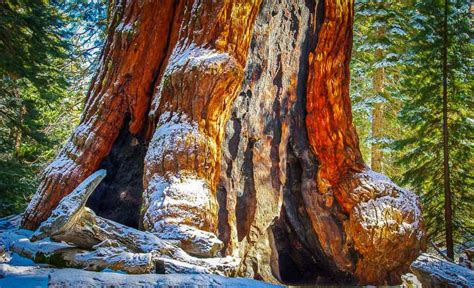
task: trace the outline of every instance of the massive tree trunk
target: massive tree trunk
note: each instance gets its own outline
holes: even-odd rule
[[[157,125],[145,159],[143,223],[145,229],[155,232],[164,239],[180,239],[190,253],[201,256],[215,256],[222,247],[222,243],[216,236],[218,226],[216,188],[219,175],[221,148],[224,125],[229,117],[230,109],[243,79],[244,69],[254,21],[259,8],[259,1],[250,1],[205,1],[198,3],[191,1],[185,4],[184,15],[179,34],[179,39],[172,53],[160,84],[156,92],[150,115],[153,120],[157,119]],[[196,238],[201,238],[199,247],[195,246]]]
[[[81,122],[64,148],[46,170],[42,181],[23,218],[23,227],[34,229],[51,214],[52,209],[82,181],[99,168],[108,169],[108,175],[92,195],[88,205],[100,216],[134,227],[140,227],[163,239],[169,239],[193,256],[200,257],[231,256],[238,260],[237,275],[285,283],[399,283],[401,275],[418,253],[423,242],[423,232],[418,201],[412,193],[399,188],[384,176],[374,173],[363,163],[352,121],[349,93],[349,65],[352,41],[353,1],[249,1],[134,1],[115,1],[114,13],[99,70],[92,84]]]
[[[122,174],[132,173],[141,179],[141,172],[126,169],[135,166],[136,161],[143,163],[143,159],[116,155],[128,153],[140,154],[140,148],[145,142],[144,132],[152,93],[161,74],[169,52],[173,47],[176,40],[173,32],[175,28],[179,28],[178,20],[182,7],[172,1],[147,1],[143,3],[136,1],[116,1],[112,9],[113,18],[110,25],[107,40],[102,53],[100,65],[91,85],[79,126],[74,131],[70,139],[53,162],[45,169],[42,181],[24,216],[23,226],[31,229],[36,227],[49,216],[52,210],[64,196],[69,193],[88,176],[102,165],[111,166]],[[123,205],[134,196],[126,187],[114,188],[106,186],[105,190],[112,188],[117,195],[110,197]],[[121,169],[117,167],[122,165],[120,157],[130,161],[130,163],[124,163],[127,168]],[[118,177],[111,175],[105,182],[111,185]],[[111,192],[104,191],[104,198]]]
[[[308,114],[306,121],[311,146],[320,164],[317,177],[318,191],[322,196],[321,202],[317,202],[318,196],[311,195],[309,215],[324,252],[336,265],[339,270],[354,274],[359,281],[372,284],[380,279],[390,279],[389,282],[395,282],[405,268],[405,261],[416,256],[416,251],[409,249],[393,249],[394,245],[400,245],[408,247],[419,247],[422,236],[419,205],[415,196],[410,192],[399,188],[387,178],[370,170],[363,162],[359,147],[357,135],[353,126],[349,92],[349,66],[352,44],[353,3],[326,0],[324,4],[325,12],[324,20],[318,35],[318,41],[315,51],[310,57],[310,74],[308,78],[307,108]],[[318,212],[317,205],[335,209],[331,220],[322,219]]]

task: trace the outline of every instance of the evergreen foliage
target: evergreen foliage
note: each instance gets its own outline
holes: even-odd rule
[[[398,162],[404,166],[403,181],[421,196],[425,215],[426,224],[431,240],[444,243],[444,212],[442,110],[442,91],[443,81],[442,60],[444,0],[418,1],[414,6],[410,19],[411,28],[407,63],[402,72],[404,76],[401,85],[403,107],[398,115],[405,132],[402,139],[395,143],[395,147],[404,152]],[[462,0],[451,0],[448,12],[448,120],[451,187],[454,216],[454,237],[458,243],[473,239],[473,212],[474,195],[472,191],[473,183],[473,121],[472,117],[473,99],[472,54],[473,50],[470,17],[470,1]]]
[[[0,66],[0,196],[2,200],[0,206],[0,216],[21,211],[28,201],[28,197],[34,192],[40,170],[54,154],[59,144],[64,141],[77,121],[88,80],[103,37],[99,32],[103,31],[106,7],[104,1],[79,1],[8,0],[0,2]],[[92,13],[82,14],[87,7]]]
[[[361,149],[365,158],[370,160],[370,146],[378,141],[384,144],[384,172],[419,195],[423,205],[427,229],[431,240],[444,246],[444,205],[443,172],[442,95],[443,75],[442,64],[444,0],[412,1],[394,1],[360,0],[356,2],[356,14],[354,26],[354,47],[351,68],[351,95],[353,103],[354,121],[361,139]],[[455,239],[458,244],[473,240],[473,163],[472,141],[473,137],[472,100],[473,89],[472,66],[473,51],[470,8],[470,0],[450,0],[448,20],[449,43],[448,60],[448,108],[450,171],[454,213]],[[371,135],[371,114],[375,103],[384,103],[384,139],[374,139]],[[377,95],[374,91],[373,82],[374,73],[378,67],[385,67],[385,93]],[[383,59],[375,58],[376,48],[383,48]],[[380,26],[385,32],[382,38],[378,32]]]
[[[361,150],[366,161],[370,163],[371,157],[370,150],[372,145],[380,144],[384,155],[384,168],[382,172],[388,174],[393,177],[397,176],[399,172],[391,162],[394,157],[394,152],[389,145],[400,136],[400,127],[396,119],[396,115],[401,105],[399,98],[400,87],[399,83],[401,67],[405,64],[404,53],[405,48],[404,44],[407,40],[407,8],[399,1],[386,1],[358,0],[356,4],[356,11],[354,27],[354,39],[353,58],[351,64],[351,95],[353,103],[354,122],[358,129],[358,133],[361,140]],[[373,119],[372,115],[376,104],[383,104],[383,137],[374,136],[371,128]],[[384,92],[378,92],[374,86],[375,74],[382,69]]]

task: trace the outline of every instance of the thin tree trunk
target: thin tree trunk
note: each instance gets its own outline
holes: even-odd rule
[[[17,160],[20,161],[20,153],[23,135],[23,131],[22,131],[21,127],[17,127],[15,131],[15,155],[14,155]],[[22,103],[21,103],[19,108],[17,118],[18,116],[17,122],[18,120],[18,125],[23,125],[24,107]]]
[[[380,142],[380,138],[383,137],[383,123],[384,103],[376,103],[373,105],[372,118],[372,125],[371,127],[372,131],[372,135],[373,141]],[[380,143],[371,143],[371,169],[377,172],[382,172],[383,166],[383,154]]]
[[[371,125],[372,133],[372,141],[376,141],[371,144],[371,170],[378,172],[382,172],[383,166],[383,154],[381,148],[380,140],[383,136],[383,123],[384,103],[379,101],[379,102],[374,103],[372,114],[372,127]],[[376,69],[373,81],[374,91],[376,97],[378,98],[382,96],[384,92],[384,82],[385,74],[384,67],[380,67]],[[377,62],[383,60],[384,54],[382,48],[377,48],[375,52],[375,58]],[[384,28],[379,26],[377,33],[378,39],[382,39],[384,35]]]
[[[14,152],[14,156],[18,162],[19,160],[20,162],[20,152],[23,135],[22,127],[23,125],[23,119],[25,111],[25,106],[24,108],[23,102],[18,92],[18,90],[16,86],[16,82],[12,85],[14,85],[13,90],[13,94],[18,105],[17,113],[16,118],[18,127],[14,128],[14,132],[13,135],[15,140],[13,141],[15,142],[14,147],[15,148]]]
[[[451,203],[452,198],[450,184],[449,159],[449,145],[448,116],[448,58],[448,23],[449,1],[445,0],[443,28],[443,151],[444,159],[443,163],[444,171],[444,185],[445,203],[444,203],[446,238],[447,255],[450,259],[454,259],[453,236],[452,204]]]

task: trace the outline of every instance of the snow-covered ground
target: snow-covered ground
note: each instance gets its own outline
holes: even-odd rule
[[[119,271],[114,271],[107,269],[100,272],[94,272],[69,268],[58,268],[44,264],[35,263],[28,258],[23,257],[18,254],[33,258],[37,251],[47,254],[60,248],[71,248],[67,243],[52,242],[49,238],[38,241],[33,244],[29,240],[33,232],[19,228],[20,215],[0,219],[0,288],[13,287],[277,287],[279,286],[255,280],[242,278],[233,278],[208,274],[129,274]],[[474,287],[474,271],[430,254],[422,254],[412,265],[411,269],[415,275],[409,273],[402,276],[404,283],[401,287],[421,287],[423,283],[429,286],[437,286]]]
[[[421,283],[429,283],[434,287],[474,287],[474,271],[460,265],[458,265],[440,258],[423,252],[411,266],[411,268],[417,276]]]
[[[34,287],[263,287],[278,287],[278,286],[263,282],[250,279],[240,278],[230,278],[216,275],[200,274],[148,274],[132,275],[110,271],[94,272],[68,268],[64,269],[54,268],[43,265],[36,264],[31,261],[16,254],[2,258],[3,263],[0,263],[0,288],[19,287],[25,288]]]
[[[15,245],[25,252],[26,247],[22,246],[20,242],[27,239],[23,237],[31,236],[32,232],[26,230],[18,229],[20,215],[0,219],[0,288],[7,288],[50,287],[279,287],[279,286],[255,280],[243,278],[233,278],[207,274],[138,274],[133,275],[115,271],[107,270],[99,272],[94,272],[77,269],[67,268],[57,268],[43,264],[38,264],[29,259],[8,251],[11,244]],[[49,242],[52,246],[63,245],[68,245],[64,243]],[[42,245],[43,250],[49,248]],[[11,238],[16,235],[20,238]],[[45,239],[47,243],[49,239]]]

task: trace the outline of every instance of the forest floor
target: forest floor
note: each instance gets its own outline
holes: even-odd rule
[[[255,280],[242,278],[232,278],[215,275],[201,274],[150,274],[130,275],[118,272],[107,271],[95,272],[69,268],[55,268],[35,263],[14,253],[8,262],[4,263],[0,263],[0,288],[15,287],[20,287],[24,288],[35,287],[224,287],[279,287],[279,286]]]
[[[18,228],[20,217],[16,216],[0,218],[0,288],[19,287],[25,288],[34,287],[278,287],[280,286],[251,279],[226,277],[217,275],[203,274],[145,274],[133,275],[118,271],[114,271],[107,269],[100,272],[95,272],[78,269],[68,268],[59,268],[49,265],[36,263],[30,259],[23,257],[16,253],[9,251],[8,243],[29,240],[15,236],[26,234],[27,236],[29,231]],[[55,242],[51,242],[50,248],[54,250]],[[24,249],[29,250],[27,244]]]
[[[29,235],[30,231],[18,228],[20,216],[0,218],[0,288],[13,287],[258,287],[280,287],[280,286],[256,280],[243,278],[235,278],[206,274],[144,274],[134,275],[108,269],[98,272],[69,268],[58,268],[50,265],[36,263],[30,259],[13,252],[9,249],[13,242],[15,246],[22,247],[19,251],[13,250],[23,255],[28,255],[28,245],[22,245],[23,242],[29,242],[25,235]],[[428,279],[434,275],[447,283],[456,283],[463,287],[467,282],[467,287],[474,287],[474,275],[473,271],[457,265],[450,264],[442,259],[431,254],[422,254],[416,261],[418,269],[423,271],[424,281],[432,281]],[[415,275],[408,273],[402,276],[403,283],[401,287],[422,287]],[[54,249],[55,245],[67,245],[46,240],[44,250]]]

